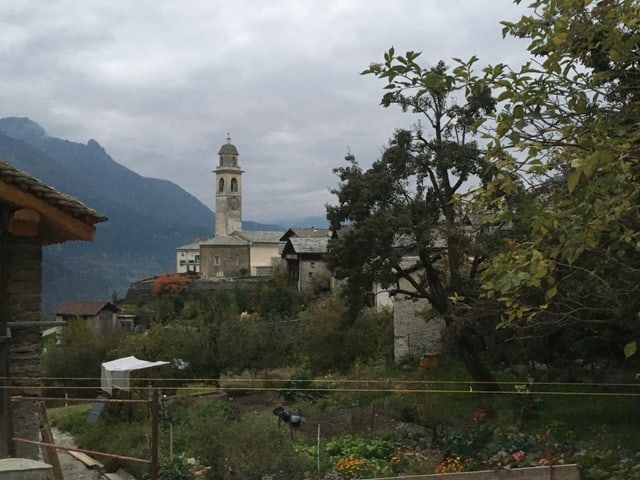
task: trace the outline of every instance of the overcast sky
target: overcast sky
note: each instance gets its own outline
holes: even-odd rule
[[[239,151],[243,175],[243,218],[258,221],[325,214],[324,204],[334,202],[328,190],[337,184],[332,169],[343,164],[348,148],[364,166],[377,158],[395,128],[410,126],[416,120],[398,110],[379,107],[384,81],[358,74],[393,45],[398,52],[422,51],[421,63],[431,66],[439,60],[477,55],[481,65],[500,62],[520,63],[524,57],[523,43],[502,39],[500,20],[517,18],[523,11],[506,0],[236,0],[224,2],[215,0],[62,0],[0,1],[0,116],[27,116],[44,127],[50,135],[83,143],[95,138],[116,161],[142,175],[172,180],[213,209],[215,204],[214,175],[218,150],[229,132]]]

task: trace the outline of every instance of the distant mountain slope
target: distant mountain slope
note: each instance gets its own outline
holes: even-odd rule
[[[27,118],[8,117],[0,120],[0,158],[65,193],[70,194],[110,218],[107,222],[97,225],[95,242],[73,242],[45,247],[43,263],[43,299],[45,311],[50,312],[62,300],[86,300],[109,299],[114,291],[123,296],[132,281],[175,270],[175,247],[193,242],[195,238],[211,235],[215,221],[213,212],[193,196],[169,181],[143,177],[114,161],[96,141],[91,140],[85,145],[48,136],[41,126]],[[273,229],[271,225],[246,222],[245,229]]]

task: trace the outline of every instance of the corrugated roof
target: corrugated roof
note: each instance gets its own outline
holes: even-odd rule
[[[61,303],[56,309],[54,314],[58,315],[81,316],[92,316],[96,315],[104,309],[108,309],[114,312],[118,312],[118,308],[110,302],[102,301],[69,301]]]
[[[62,193],[51,187],[25,172],[18,169],[11,165],[0,160],[0,182],[18,187],[23,191],[28,192],[34,196],[39,198],[62,211],[89,224],[94,224],[106,221],[107,217],[86,206],[80,201],[69,195]]]

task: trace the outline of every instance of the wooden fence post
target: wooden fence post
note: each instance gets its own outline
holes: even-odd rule
[[[157,480],[159,471],[158,458],[158,447],[159,443],[158,439],[159,431],[159,393],[157,389],[150,387],[152,389],[151,400],[151,420],[152,424],[151,439],[151,461],[149,469],[150,480]]]

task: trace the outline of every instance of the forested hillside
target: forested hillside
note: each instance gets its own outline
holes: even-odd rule
[[[43,297],[45,311],[50,312],[59,301],[67,299],[109,299],[114,292],[123,296],[131,281],[175,270],[175,247],[194,241],[198,237],[209,236],[213,234],[214,213],[197,199],[170,181],[143,177],[114,161],[95,140],[89,140],[86,145],[48,136],[42,127],[28,118],[0,118],[0,158],[65,193],[73,195],[88,206],[109,217],[108,221],[98,226],[94,243],[75,242],[51,246],[44,249],[43,275]],[[271,228],[248,221],[247,229]]]

